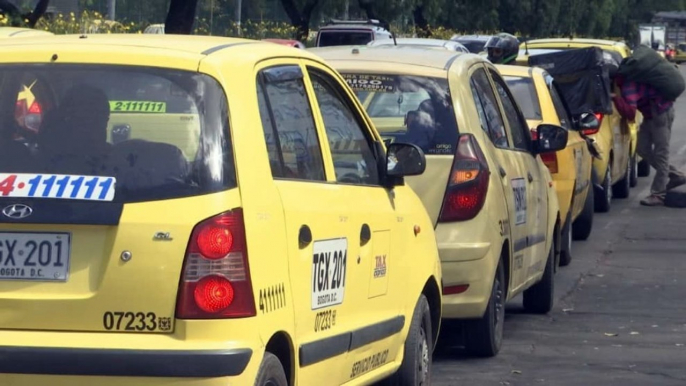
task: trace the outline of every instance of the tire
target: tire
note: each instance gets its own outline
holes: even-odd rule
[[[631,158],[631,162],[630,187],[636,187],[638,184],[638,167],[637,156],[635,153]]]
[[[473,355],[481,357],[493,357],[497,355],[502,345],[503,333],[503,327],[505,312],[505,299],[506,295],[504,265],[502,260],[500,260],[497,267],[490,297],[486,310],[482,318],[475,320],[466,321],[465,326],[465,345],[467,350]]]
[[[594,191],[593,186],[589,187],[583,210],[574,222],[572,226],[572,236],[574,240],[587,240],[591,234],[593,222],[594,210]]]
[[[554,302],[554,279],[555,275],[554,270],[554,245],[552,245],[548,255],[542,280],[523,292],[523,304],[525,311],[537,314],[546,314],[552,309]]]
[[[397,386],[423,386],[431,384],[431,375],[433,344],[433,340],[430,307],[425,295],[422,294],[419,299],[414,311],[408,335],[404,347],[404,356],[402,364],[398,370],[385,384]]]
[[[602,213],[606,213],[610,211],[612,198],[612,186],[611,167],[609,162],[604,178],[602,182],[602,189],[597,189],[594,193],[594,203],[595,211]]]
[[[561,234],[561,243],[562,243],[560,252],[559,265],[562,267],[567,266],[571,263],[572,259],[572,235],[571,212],[572,208],[570,205],[570,211],[567,216],[564,227]]]
[[[255,381],[255,386],[288,386],[288,382],[282,365],[278,358],[273,354],[269,352],[265,352],[264,356],[259,368],[257,377]]]
[[[612,191],[613,196],[620,199],[624,199],[628,198],[630,194],[631,164],[631,159],[629,159],[625,173],[621,179],[616,183],[612,187]]]
[[[642,159],[638,164],[637,173],[639,177],[647,177],[649,176],[651,172],[651,168],[649,164],[646,160]]]

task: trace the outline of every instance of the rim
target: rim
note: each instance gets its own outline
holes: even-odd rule
[[[606,170],[606,187],[605,191],[606,199],[608,203],[611,201],[612,197],[612,193],[611,189],[612,185],[612,178],[610,169],[610,165],[608,163],[608,166]]]
[[[502,338],[504,317],[505,313],[504,300],[502,285],[500,281],[499,275],[497,275],[495,280],[494,303],[494,319],[495,341],[498,347]]]
[[[418,367],[419,381],[418,385],[424,385],[428,384],[430,357],[428,342],[424,326],[419,330],[420,335],[419,356]]]

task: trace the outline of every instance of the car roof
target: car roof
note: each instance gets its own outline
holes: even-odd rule
[[[397,38],[396,41],[398,45],[426,46],[429,47],[453,47],[457,45],[462,46],[459,42],[448,40],[437,39],[417,38]],[[381,40],[375,40],[368,43],[369,46],[388,45],[395,45],[394,41],[391,39],[385,39]]]
[[[40,36],[44,36],[53,35],[53,33],[47,31],[29,28],[11,27],[0,27],[0,38],[17,37]]]
[[[613,46],[623,46],[626,44],[624,42],[602,39],[572,38],[574,39],[564,38],[549,38],[545,39],[538,39],[528,40],[526,44],[530,45],[547,44],[586,44],[590,45]],[[524,47],[525,43],[523,43],[519,47]]]
[[[493,36],[491,35],[463,35],[459,36],[453,36],[450,40],[457,41],[462,40],[479,41],[483,41],[485,42]]]
[[[501,74],[501,75],[505,76],[528,77],[532,77],[535,70],[542,70],[541,68],[535,67],[530,67],[507,65],[502,65],[496,64],[495,66]]]
[[[477,55],[449,50],[437,50],[431,47],[409,46],[379,45],[381,46],[345,47],[333,47],[313,48],[308,50],[327,60],[369,62],[384,63],[406,65],[425,67],[442,70],[447,70],[451,66],[453,62],[462,58],[466,59],[475,58],[474,60],[486,61]]]
[[[0,49],[18,46],[52,51],[61,46],[70,50],[78,50],[82,49],[87,52],[94,47],[105,48],[109,47],[145,49],[158,53],[163,52],[170,55],[179,54],[195,54],[199,56],[207,56],[227,48],[237,47],[242,53],[249,52],[252,61],[256,57],[291,56],[304,56],[316,59],[314,55],[282,45],[256,40],[233,38],[190,35],[138,34],[100,34],[78,35],[58,35],[38,37],[28,37],[20,39],[5,39],[0,44]],[[243,56],[236,55],[235,60],[240,61]],[[145,55],[139,51],[136,55]]]

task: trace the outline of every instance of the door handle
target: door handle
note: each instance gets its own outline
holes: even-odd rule
[[[533,182],[533,177],[531,173],[529,172],[527,172],[527,176],[528,180],[530,183]]]
[[[312,242],[312,233],[308,225],[302,225],[300,228],[298,238],[300,248],[304,248]]]
[[[507,174],[505,170],[502,166],[499,166],[499,172],[502,178],[505,178]]]

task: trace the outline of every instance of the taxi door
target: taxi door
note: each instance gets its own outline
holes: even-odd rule
[[[354,299],[359,299],[355,305],[359,323],[351,333],[350,350],[346,364],[349,371],[347,380],[356,378],[382,365],[396,357],[397,351],[401,346],[397,340],[397,334],[407,322],[402,315],[402,306],[408,302],[389,291],[390,277],[406,274],[410,271],[403,268],[407,263],[401,247],[404,241],[398,231],[404,211],[402,201],[395,198],[392,191],[382,186],[379,166],[385,167],[385,155],[375,144],[381,145],[365,120],[343,80],[332,71],[316,62],[305,61],[306,81],[315,113],[315,119],[328,139],[322,146],[328,149],[327,168],[333,171],[331,183],[339,194],[339,219],[351,228],[358,253],[348,264],[355,266],[355,275],[346,292]],[[374,367],[360,365],[368,362],[366,358],[373,358]]]
[[[543,272],[548,254],[545,244],[548,224],[548,196],[547,181],[543,173],[550,173],[538,156],[533,154],[533,145],[529,128],[525,119],[504,80],[492,69],[490,74],[494,84],[510,134],[513,157],[517,159],[517,163],[525,179],[518,181],[517,185],[513,185],[513,192],[520,203],[516,208],[518,212],[519,223],[523,231],[520,238],[516,239],[513,244],[516,251],[523,251],[523,261],[517,261],[519,255],[515,254],[515,262],[517,282],[524,285],[539,272]]]
[[[350,333],[357,325],[361,315],[355,315],[365,300],[349,289],[359,287],[360,276],[364,273],[357,262],[359,251],[359,228],[355,230],[352,223],[342,218],[346,204],[342,199],[338,187],[332,183],[325,159],[328,155],[324,149],[325,138],[317,128],[302,69],[297,59],[284,60],[262,62],[257,69],[256,84],[261,117],[274,183],[280,196],[285,216],[287,253],[289,271],[282,274],[290,279],[293,299],[288,299],[291,303],[295,320],[294,340],[297,371],[302,384],[310,384],[315,379],[327,379],[333,384],[340,384],[345,380],[343,367],[350,341]]]
[[[505,228],[509,228],[509,233],[511,237],[512,259],[510,277],[510,289],[514,292],[523,285],[524,277],[522,273],[524,265],[524,255],[526,251],[527,219],[527,211],[528,203],[526,199],[527,186],[525,169],[520,165],[521,161],[517,151],[510,146],[510,139],[495,91],[490,81],[485,68],[481,65],[472,66],[470,84],[483,129],[488,132],[494,147],[493,153],[498,164],[498,170],[491,171],[500,175],[509,214],[508,218],[502,219]]]

